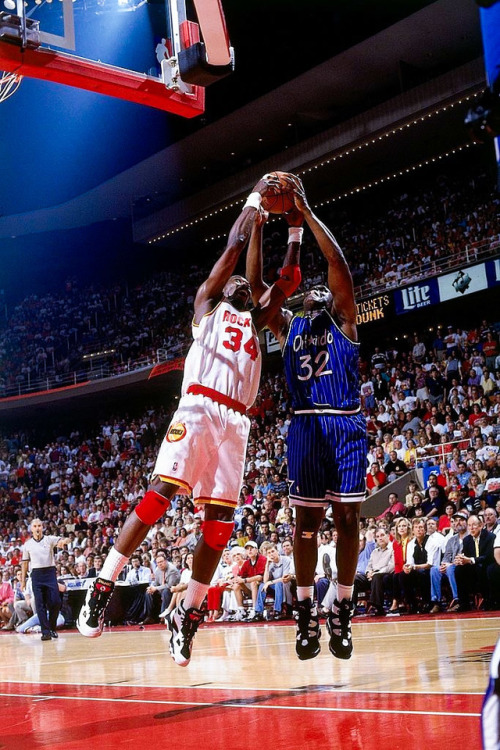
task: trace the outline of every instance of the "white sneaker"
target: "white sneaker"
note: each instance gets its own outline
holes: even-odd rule
[[[165,610],[159,613],[158,617],[161,619],[165,619],[169,614],[169,613],[168,609],[165,609]]]
[[[87,591],[86,597],[77,619],[77,628],[82,635],[92,638],[98,637],[102,634],[104,622],[105,611],[115,586],[114,582],[101,578],[96,578]]]
[[[191,656],[193,640],[199,625],[203,620],[203,612],[195,608],[184,609],[182,601],[175,609],[166,616],[166,624],[171,633],[170,648],[170,652],[173,659],[179,666],[188,666]]]
[[[230,621],[231,617],[230,612],[226,610],[225,609],[222,615],[222,616],[216,619],[215,622],[223,622]]]
[[[242,622],[246,621],[247,617],[247,615],[244,609],[238,609],[234,617],[234,621]]]

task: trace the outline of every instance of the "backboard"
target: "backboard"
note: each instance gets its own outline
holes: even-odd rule
[[[15,12],[0,12],[0,69],[10,74],[48,80],[146,105],[187,117],[193,117],[204,112],[204,87],[233,70],[233,57],[220,0],[194,0],[195,20],[187,19],[185,0],[166,0],[165,4],[140,0],[3,0],[9,11],[15,3]]]

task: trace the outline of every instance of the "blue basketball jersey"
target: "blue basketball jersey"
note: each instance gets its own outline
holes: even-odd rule
[[[291,395],[294,411],[330,409],[352,413],[360,409],[360,390],[358,370],[359,343],[352,341],[340,330],[327,310],[322,310],[309,313],[301,312],[293,317],[283,349],[285,373]]]

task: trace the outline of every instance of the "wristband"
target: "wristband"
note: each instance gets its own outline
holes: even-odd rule
[[[252,192],[248,197],[245,203],[243,208],[251,207],[257,210],[259,209],[261,204],[262,198],[261,194],[258,192]]]
[[[301,227],[289,227],[288,236],[288,243],[296,242],[301,243],[304,229]]]

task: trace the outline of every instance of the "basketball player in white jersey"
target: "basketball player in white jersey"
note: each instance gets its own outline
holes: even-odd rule
[[[229,234],[226,249],[214,266],[208,278],[199,288],[194,303],[193,336],[194,340],[186,359],[180,402],[159,452],[148,491],[128,518],[97,579],[89,589],[77,622],[78,630],[87,637],[98,637],[102,633],[105,611],[119,574],[151,527],[169,508],[171,498],[180,492],[193,493],[194,503],[206,505],[203,534],[195,550],[192,576],[184,599],[166,620],[171,634],[170,652],[176,663],[184,667],[189,663],[194,635],[203,617],[200,609],[220,557],[233,531],[233,513],[242,484],[246,447],[250,423],[245,411],[254,401],[259,385],[261,357],[257,333],[300,283],[300,272],[297,265],[287,266],[288,252],[279,280],[269,288],[253,310],[250,284],[244,277],[231,275],[255,225],[262,222],[261,196],[273,182],[273,178],[267,174],[255,187]]]

